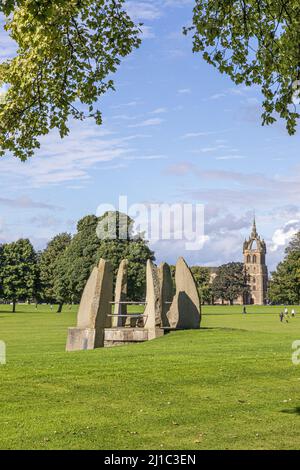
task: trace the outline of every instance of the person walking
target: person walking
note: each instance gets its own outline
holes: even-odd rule
[[[284,314],[282,310],[279,315],[281,323],[282,321],[283,323]]]
[[[246,306],[244,304],[243,309],[243,314],[247,314]]]
[[[291,316],[294,317],[296,316],[296,313],[294,308],[292,308],[291,312]]]

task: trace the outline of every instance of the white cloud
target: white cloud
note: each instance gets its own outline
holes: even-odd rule
[[[118,114],[120,115],[116,115],[112,117],[112,119],[117,120],[121,120],[128,121],[135,120],[141,117],[142,116],[130,116],[126,114]]]
[[[190,132],[186,133],[180,137],[183,139],[188,139],[200,137],[208,137],[214,135],[219,135],[227,133],[231,131],[233,129],[231,129],[227,128],[229,129],[225,129],[218,131],[208,131]],[[227,141],[222,140],[218,140],[215,142],[221,143]]]
[[[205,208],[205,221],[203,239],[204,244],[201,250],[193,251],[186,250],[185,240],[159,241],[150,243],[155,250],[158,261],[166,261],[173,263],[178,258],[179,254],[185,257],[185,258],[190,265],[217,266],[229,261],[242,261],[243,236],[242,229],[246,233],[250,233],[251,217],[250,213],[244,213],[239,217],[223,208],[217,208],[208,204]]]
[[[58,185],[63,183],[76,181],[87,182],[91,177],[91,170],[98,169],[107,170],[111,169],[111,162],[122,159],[127,155],[135,152],[130,147],[128,143],[137,136],[130,136],[122,138],[114,136],[112,132],[98,126],[91,121],[84,122],[76,122],[72,124],[70,135],[62,140],[53,132],[41,140],[41,150],[37,151],[35,157],[28,160],[25,164],[9,156],[5,157],[1,159],[1,168],[2,176],[6,175],[15,181],[20,181],[23,187],[40,187],[48,185]],[[115,165],[120,165],[120,161],[112,163]]]
[[[179,89],[178,92],[180,94],[189,94],[191,93],[191,89],[189,88],[182,88],[184,89]]]
[[[61,207],[55,206],[48,203],[46,203],[39,201],[32,200],[30,197],[24,195],[19,197],[15,199],[6,198],[4,197],[0,197],[0,205],[6,206],[10,208],[23,209],[41,209],[54,210],[56,211],[61,209]]]
[[[216,157],[216,160],[240,160],[245,159],[248,157],[241,155],[223,155],[225,156],[220,156]]]
[[[161,107],[159,108],[157,108],[150,113],[151,114],[162,114],[167,112],[167,108]]]
[[[175,7],[183,7],[186,5],[192,5],[194,4],[194,0],[164,0],[164,6]]]
[[[162,14],[161,10],[155,5],[144,2],[128,1],[126,4],[126,9],[128,13],[132,20],[154,20],[160,18]]]
[[[174,48],[176,49],[172,49],[168,50],[168,57],[172,58],[170,59],[175,59],[184,57],[185,56],[185,52],[183,49],[179,48]],[[178,90],[178,93],[182,94],[186,94],[191,93],[191,90],[187,89],[182,89]]]
[[[152,27],[150,26],[143,25],[139,28],[142,30],[142,34],[141,35],[142,39],[151,39],[155,38],[155,34]]]
[[[300,227],[300,220],[298,219],[293,219],[295,220],[290,220],[284,224],[281,228],[275,230],[272,237],[272,243],[270,247],[270,251],[274,252],[278,250],[278,249],[286,246],[291,240],[295,234],[299,231]]]
[[[231,205],[235,207],[265,207],[265,209],[274,207],[274,203],[287,204],[294,204],[300,199],[300,168],[293,168],[292,176],[282,175],[275,175],[256,172],[238,171],[232,171],[220,169],[204,169],[197,166],[191,162],[180,162],[166,169],[168,174],[178,176],[193,176],[195,179],[194,187],[189,183],[188,189],[183,185],[179,189],[179,194],[190,198],[209,203]]]
[[[204,137],[209,136],[215,134],[215,132],[190,132],[185,134],[180,138],[185,139],[187,139],[199,137]]]
[[[129,125],[128,127],[132,128],[145,127],[153,126],[157,126],[163,123],[164,121],[163,119],[159,118],[150,118],[152,119],[148,119],[136,124]]]
[[[198,150],[202,153],[209,153],[224,149],[226,149],[229,147],[226,145],[220,144],[220,145],[209,147],[204,147]]]
[[[135,107],[139,105],[144,104],[142,102],[137,100],[135,100],[125,103],[123,103],[116,105],[111,106],[111,109],[119,109],[125,107]]]
[[[125,160],[156,160],[167,159],[168,157],[164,155],[149,155],[145,156],[132,156],[124,157]]]
[[[227,96],[226,95],[225,93],[217,93],[215,94],[214,94],[207,98],[204,98],[203,101],[208,101],[210,100],[215,101],[220,99]]]

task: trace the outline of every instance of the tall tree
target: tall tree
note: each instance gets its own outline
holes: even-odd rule
[[[32,245],[28,239],[21,239],[17,241],[3,246],[1,276],[2,280],[3,294],[6,299],[11,301],[13,305],[13,313],[16,309],[16,302],[20,300],[31,300],[36,296],[38,276],[37,259],[35,251]]]
[[[229,301],[231,305],[239,296],[244,296],[249,293],[249,289],[247,276],[245,272],[243,263],[231,262],[232,263],[225,264],[219,267],[217,271],[217,274],[212,284],[212,291],[214,298],[219,298],[223,301]]]
[[[107,212],[98,220],[97,232],[101,242],[97,254],[97,259],[101,258],[108,259],[112,264],[116,276],[121,259],[128,259],[128,275],[127,279],[128,297],[131,300],[140,300],[144,298],[146,287],[146,264],[148,259],[155,261],[154,254],[148,246],[147,242],[144,238],[144,234],[140,233],[134,234],[134,221],[127,215],[117,211],[113,212]]]
[[[193,26],[184,29],[185,34],[189,31],[193,31],[193,51],[202,53],[205,60],[210,64],[219,69],[220,73],[225,73],[237,84],[259,86],[264,97],[263,105],[264,111],[262,117],[263,124],[270,124],[275,122],[278,115],[286,121],[288,132],[293,135],[296,131],[297,121],[300,116],[295,104],[299,102],[300,78],[300,4],[298,0],[195,0],[193,19]]]
[[[0,104],[0,156],[7,151],[23,160],[33,155],[35,149],[40,147],[40,137],[49,133],[51,129],[57,128],[62,138],[69,133],[68,122],[70,118],[82,120],[88,117],[94,118],[97,124],[101,124],[102,118],[96,102],[107,91],[115,88],[111,77],[122,59],[140,45],[140,31],[126,13],[123,0],[7,0],[0,2],[0,9],[7,17],[5,28],[17,45],[17,55],[0,63],[0,86],[6,86],[6,93]]]
[[[116,212],[106,213],[99,218],[93,215],[87,216],[79,221],[77,227],[77,232],[58,263],[56,271],[57,275],[54,287],[55,295],[61,302],[68,301],[78,302],[82,294],[84,287],[93,267],[97,264],[101,257],[111,262],[115,275],[122,259],[128,259],[129,263],[128,270],[128,297],[133,300],[143,298],[145,291],[145,272],[147,259],[154,259],[154,254],[149,248],[141,233],[133,236],[133,221],[127,215]]]
[[[278,264],[275,272],[271,273],[271,279],[269,283],[268,296],[269,300],[275,303],[300,303],[300,231],[291,240],[285,251],[286,254],[284,260]]]
[[[67,233],[61,233],[53,238],[48,244],[45,250],[40,254],[38,262],[40,283],[40,290],[39,295],[41,299],[47,302],[52,302],[59,301],[56,297],[54,289],[55,282],[57,274],[57,264],[59,260],[63,255],[64,252],[71,242],[71,235]]]
[[[286,255],[288,255],[291,253],[300,253],[300,232],[297,232],[292,238],[285,250]]]
[[[98,220],[95,215],[90,215],[81,219],[77,225],[77,233],[73,236],[72,240],[58,261],[56,268],[56,276],[54,284],[54,291],[55,297],[61,304],[67,301],[78,302],[82,293],[85,284],[97,259],[97,252],[99,245],[99,240],[96,232]]]
[[[146,264],[148,259],[155,260],[154,254],[143,239],[137,240],[111,240],[102,241],[97,252],[98,259],[102,258],[111,261],[115,276],[122,259],[128,259],[127,291],[128,297],[131,300],[141,300],[145,298],[146,284]]]
[[[212,289],[210,281],[210,272],[209,268],[204,267],[200,266],[192,266],[191,269],[193,275],[197,285],[202,301],[203,302],[211,303],[212,293]]]

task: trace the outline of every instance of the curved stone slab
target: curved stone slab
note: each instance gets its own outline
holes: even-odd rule
[[[178,329],[196,329],[200,328],[201,317],[200,312],[200,299],[196,284],[192,274],[184,259],[182,257],[177,260],[175,277],[176,285],[176,293],[167,316],[171,328]]]
[[[127,280],[128,264],[128,260],[122,260],[119,267],[117,277],[115,289],[115,296],[114,301],[116,302],[114,306],[114,315],[115,315],[112,319],[112,327],[121,327],[125,326],[126,321],[126,317],[117,317],[117,315],[127,315],[127,305],[119,303],[126,301],[127,297]]]
[[[78,312],[77,317],[77,327],[85,329],[90,328],[95,328],[96,323],[96,319],[98,312],[100,299],[101,287],[101,275],[99,271],[98,267],[94,267],[86,284],[82,295]]]
[[[158,268],[158,275],[160,287],[161,316],[161,322],[163,327],[169,327],[169,321],[167,317],[167,313],[169,310],[174,296],[173,293],[173,282],[171,274],[170,266],[166,263],[161,263]]]
[[[113,271],[110,263],[101,258],[98,267],[93,268],[92,272],[87,282],[82,295],[77,317],[77,327],[69,329],[67,344],[67,351],[87,349],[92,349],[104,346],[104,328],[111,328],[111,317],[107,316],[111,313],[111,305],[113,294]]]
[[[111,303],[113,299],[113,270],[110,262],[101,259],[99,263],[98,268],[100,275],[100,293],[99,306],[98,313],[96,319],[96,328],[110,328],[112,322],[111,318],[107,315],[111,313]]]

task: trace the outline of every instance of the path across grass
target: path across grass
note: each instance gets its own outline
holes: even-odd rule
[[[10,307],[0,306],[0,340],[7,342],[7,365],[0,367],[0,449],[248,449],[298,449],[300,445],[300,367],[292,364],[292,342],[300,338],[300,316],[286,324],[279,323],[280,307],[248,307],[248,315],[242,316],[240,307],[204,307],[202,330],[175,332],[154,341],[136,345],[71,353],[64,352],[67,327],[75,325],[77,306],[58,315],[45,306],[19,306],[16,314],[9,313]]]

